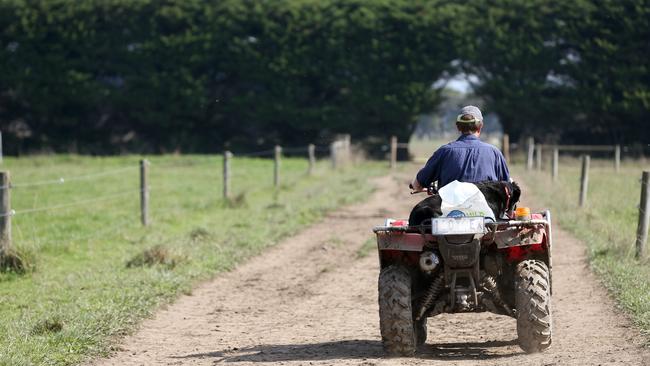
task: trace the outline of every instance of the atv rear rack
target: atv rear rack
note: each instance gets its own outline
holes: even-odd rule
[[[545,243],[546,247],[550,248],[552,244],[551,212],[547,210],[540,214],[534,214],[535,219],[527,220],[500,220],[495,222],[489,219],[485,223],[484,242],[495,242],[498,248],[505,248]],[[377,236],[378,250],[387,250],[420,251],[429,244],[437,242],[436,235],[431,234],[431,225],[410,226],[406,225],[394,226],[387,225],[374,227],[373,231]],[[409,220],[398,220],[404,222]]]
[[[544,219],[536,219],[532,220],[507,220],[494,222],[490,221],[485,221],[485,227],[493,231],[502,230],[511,227],[521,227],[539,225],[549,225],[550,220]],[[388,233],[392,232],[407,233],[426,233],[427,229],[431,230],[432,225],[419,225],[417,226],[377,226],[373,228],[373,233],[379,233],[383,232]]]

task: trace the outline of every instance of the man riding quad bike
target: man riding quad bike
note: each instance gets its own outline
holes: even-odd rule
[[[543,351],[551,345],[552,322],[551,317],[551,217],[549,211],[532,215],[526,208],[514,209],[520,193],[519,187],[511,182],[505,160],[498,149],[479,140],[483,119],[479,109],[473,106],[463,107],[456,123],[461,134],[459,139],[438,149],[410,185],[416,193],[428,188],[430,196],[418,204],[411,213],[409,220],[387,220],[385,225],[374,228],[377,238],[381,270],[379,277],[379,302],[380,328],[384,347],[391,355],[411,355],[426,339],[427,318],[443,313],[478,312],[487,311],[516,318],[519,343],[522,349],[528,353]],[[439,192],[429,187],[435,180],[441,188]]]

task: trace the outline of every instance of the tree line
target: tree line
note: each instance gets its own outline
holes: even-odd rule
[[[407,140],[420,114],[433,111],[443,98],[440,80],[462,73],[477,77],[473,92],[485,102],[483,109],[496,113],[513,141],[529,135],[551,142],[592,143],[630,143],[650,141],[645,115],[650,107],[650,75],[646,58],[650,51],[650,4],[645,0],[554,0],[473,0],[461,3],[447,0],[285,0],[268,1],[222,0],[0,0],[0,125],[7,152],[17,154],[35,151],[77,152],[98,154],[128,152],[217,152],[226,147],[236,149],[265,148],[281,141],[286,146],[329,141],[333,136],[345,133],[370,145],[383,144],[391,134]]]

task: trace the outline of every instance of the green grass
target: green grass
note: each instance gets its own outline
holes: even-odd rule
[[[641,171],[650,169],[647,164],[629,162],[623,165],[619,174],[614,173],[612,161],[593,161],[590,172],[587,205],[583,208],[578,207],[580,172],[580,163],[574,159],[561,160],[558,182],[552,183],[548,171],[529,173],[517,166],[513,170],[516,179],[523,179],[530,190],[546,205],[552,209],[555,223],[568,230],[587,244],[591,267],[602,278],[603,282],[617,300],[619,305],[629,314],[646,338],[646,343],[650,345],[650,258],[645,258],[638,260],[634,258],[636,233],[638,220],[638,206],[640,198],[640,186]]]
[[[359,259],[367,257],[370,253],[376,252],[377,248],[377,239],[374,237],[365,241],[363,245],[358,249],[356,253],[356,257]]]
[[[326,162],[319,163],[314,176],[306,177],[307,163],[304,159],[283,159],[281,187],[275,190],[272,185],[272,160],[235,158],[232,163],[234,200],[225,203],[221,198],[221,158],[214,156],[152,157],[149,177],[151,189],[151,225],[144,229],[139,223],[138,157],[93,158],[74,156],[56,156],[21,159],[5,159],[4,168],[10,170],[16,188],[12,189],[12,206],[17,212],[12,223],[14,246],[19,253],[24,253],[31,266],[24,273],[0,272],[0,365],[28,365],[77,364],[90,356],[103,355],[110,351],[113,338],[130,333],[141,319],[150,315],[161,304],[171,301],[181,293],[189,293],[196,282],[233,268],[236,264],[321,218],[326,212],[342,205],[364,199],[367,195],[367,180],[386,171],[385,164],[368,163],[356,168],[333,173]],[[25,187],[21,185],[107,171],[128,166],[125,172],[79,180],[66,179],[64,184]],[[124,192],[108,200],[31,213],[26,210],[100,198]]]

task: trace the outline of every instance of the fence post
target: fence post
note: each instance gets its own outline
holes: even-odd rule
[[[503,134],[502,141],[502,152],[504,156],[506,163],[510,163],[509,139],[509,135],[507,134]]]
[[[223,157],[223,198],[227,200],[230,196],[230,192],[231,170],[231,159],[234,155],[229,151],[225,151]]]
[[[648,238],[648,229],[650,225],[650,196],[649,192],[650,180],[650,171],[644,171],[642,175],[641,200],[639,206],[639,217],[636,242],[636,252],[635,254],[636,258],[641,258],[645,255],[645,251]]]
[[[282,152],[282,148],[276,144],[275,148],[274,159],[274,187],[278,187],[280,183],[280,161]]]
[[[621,146],[620,145],[616,145],[615,148],[615,171],[618,173],[620,170],[621,150]]]
[[[582,160],[581,182],[580,191],[579,206],[582,207],[586,204],[587,199],[588,185],[589,175],[590,155],[583,155]]]
[[[528,171],[533,169],[533,158],[535,146],[534,139],[533,137],[529,137],[528,140],[528,145],[527,164],[526,166]]]
[[[391,137],[390,148],[390,168],[392,169],[396,168],[397,162],[397,139],[396,135]]]
[[[337,141],[335,141],[330,144],[330,157],[332,165],[332,168],[336,170],[338,167],[338,159],[337,154],[338,156],[337,145]]]
[[[559,167],[559,151],[558,147],[553,149],[552,164],[552,179],[554,182],[557,181],[558,177]]]
[[[1,189],[0,196],[0,258],[4,256],[12,245],[11,228],[11,218],[12,214],[10,200],[10,175],[9,171],[0,171],[0,187]]]
[[[540,144],[536,145],[536,169],[539,171],[543,170],[542,169],[542,146],[543,145]]]
[[[145,159],[140,160],[140,192],[141,214],[141,222],[143,226],[148,226],[149,222],[149,217],[148,213],[149,201],[148,178],[148,170],[149,162]]]
[[[315,164],[315,159],[316,161],[315,154],[315,145],[313,144],[309,144],[308,147],[308,164],[309,162],[308,169],[308,175],[313,175]]]
[[[346,164],[350,164],[351,160],[351,136],[350,134],[346,134],[345,136],[344,134],[345,150],[345,162]]]

